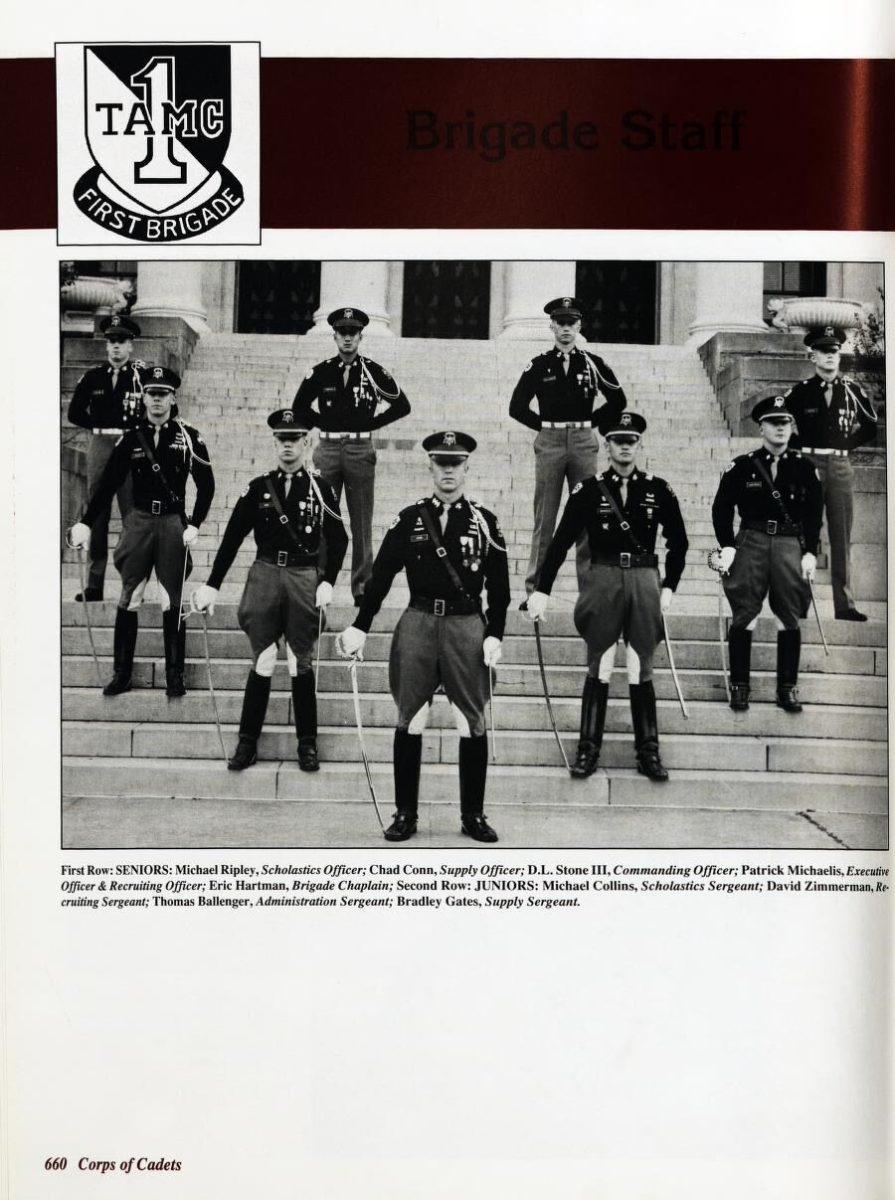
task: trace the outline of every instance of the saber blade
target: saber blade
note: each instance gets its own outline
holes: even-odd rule
[[[202,614],[203,626],[204,650],[207,670],[208,686],[220,744],[224,761],[228,763],[228,757],[224,741],[212,678],[212,669],[209,646],[207,616],[203,610]]]
[[[492,760],[495,764],[498,761],[495,728],[494,705],[494,693],[493,689],[494,673],[492,668],[488,666],[489,684],[489,708],[491,728],[491,742]]]
[[[324,611],[321,606],[319,609],[318,628],[318,634],[316,652],[315,675],[315,692],[319,687],[320,648],[322,636]]]
[[[180,601],[179,605],[177,631],[179,632],[183,618],[183,593],[185,586],[187,571],[187,567],[189,560],[189,548],[184,544],[184,558],[180,592]]]
[[[352,688],[356,726],[363,764],[373,804],[381,830],[385,833],[385,826],[378,803],[369,762],[366,752],[360,708],[360,701],[357,677],[357,657],[352,657],[348,664]]]
[[[567,771],[571,770],[568,758],[560,737],[549,693],[543,656],[542,645],[539,626],[539,620],[535,620],[534,624],[538,661],[543,692],[554,735]]]
[[[103,687],[102,676],[98,660],[94,637],[89,615],[89,608],[86,596],[86,582],[83,546],[79,546],[76,553],[78,562],[82,601],[84,610],[85,622],[95,668],[97,682],[98,686]]]
[[[815,597],[811,580],[807,580],[811,597],[811,601],[824,649],[825,655],[829,656],[830,653],[816,603]]]
[[[662,613],[662,622],[666,649],[672,676],[675,686],[684,719],[689,719],[689,714],[684,699],[674,661],[671,641],[668,630],[665,613]]]

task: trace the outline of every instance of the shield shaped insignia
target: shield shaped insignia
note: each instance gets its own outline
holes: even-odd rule
[[[626,426],[630,426],[631,422],[631,417],[629,413],[623,413],[620,420],[621,425]]]
[[[781,396],[779,396],[774,399],[774,408],[782,408],[784,404],[784,398]]]
[[[455,432],[449,431],[444,433],[443,440],[444,445],[449,446],[455,445],[457,440]]]
[[[166,213],[187,200],[221,168],[231,136],[231,51],[228,45],[85,45],[84,58],[86,139],[93,159],[107,180],[132,202],[151,213]]]

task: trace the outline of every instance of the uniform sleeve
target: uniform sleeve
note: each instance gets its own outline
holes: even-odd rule
[[[68,407],[67,418],[69,422],[82,428],[91,429],[93,425],[89,409],[91,388],[89,377],[91,373],[87,372],[79,380]]]
[[[210,587],[219,589],[243,541],[253,526],[256,507],[256,502],[250,485],[249,489],[239,498],[229,519],[225,532],[218,550],[207,582]]]
[[[712,519],[715,535],[721,547],[732,547],[734,543],[733,521],[736,508],[738,488],[738,470],[736,462],[732,462],[722,474],[718,490],[712,508]]]
[[[598,372],[598,390],[605,398],[605,403],[594,410],[591,415],[591,423],[593,427],[597,427],[601,420],[617,417],[627,406],[626,396],[613,371],[600,357],[593,355],[588,355]]]
[[[407,416],[411,410],[410,404],[405,394],[390,374],[378,364],[371,364],[367,363],[376,384],[386,393],[385,397],[380,396],[377,405],[377,410],[380,403],[384,405],[383,411],[375,413],[371,421],[371,430],[376,430]],[[392,399],[396,390],[398,395]]]
[[[505,540],[496,515],[486,511],[484,515],[490,534],[495,546],[488,545],[484,568],[484,581],[487,594],[487,600],[485,636],[502,639],[505,631],[506,615],[510,601],[509,571]]]
[[[586,491],[582,485],[580,490],[574,490],[567,502],[539,572],[536,590],[550,595],[553,584],[570,548],[586,527]]]
[[[359,610],[352,624],[367,633],[389,590],[395,577],[405,565],[408,519],[402,515],[394,525],[387,531],[373,565],[371,578],[366,584]]]
[[[674,591],[677,587],[684,570],[689,543],[678,500],[674,492],[666,483],[660,512],[663,534],[666,545],[665,572],[661,587],[667,587]]]
[[[538,378],[537,370],[532,360],[523,372],[514,390],[510,401],[509,416],[534,431],[539,431],[541,427],[540,417],[531,410],[531,402],[536,393]]]
[[[130,454],[132,443],[128,435],[124,435],[116,443],[100,479],[90,499],[83,517],[83,523],[91,526],[100,512],[111,503],[113,497],[125,481],[130,470],[131,461]]]
[[[327,506],[340,517],[333,516],[324,510],[322,528],[322,537],[326,547],[326,552],[323,558],[325,565],[323,580],[334,586],[345,557],[348,543],[348,537],[342,520],[338,501],[330,485],[318,476],[315,481]]]
[[[303,379],[297,391],[292,404],[292,410],[296,418],[309,426],[316,426],[323,427],[321,423],[321,414],[312,408],[312,403],[319,398],[319,382],[317,378],[316,367]]]
[[[803,529],[806,551],[816,556],[818,551],[823,512],[823,489],[816,469],[810,460],[802,458],[802,462],[805,474],[805,507],[803,521]]]
[[[192,515],[188,523],[198,528],[207,517],[215,491],[215,482],[210,460],[210,453],[204,441],[196,430],[190,429],[189,431],[193,446],[190,470],[196,486],[196,496]]]
[[[871,400],[864,389],[851,379],[847,385],[853,393],[857,400],[858,425],[852,434],[850,441],[850,448],[855,448],[873,441],[877,433],[878,423],[877,415]]]

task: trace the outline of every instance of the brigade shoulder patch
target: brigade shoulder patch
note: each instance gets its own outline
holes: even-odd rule
[[[583,485],[583,481],[579,481],[572,490],[571,494],[573,495],[577,493],[581,490]]]
[[[400,524],[400,515],[395,517],[389,525],[389,529],[393,530]]]
[[[724,469],[724,473],[731,471],[735,466],[735,460],[731,460],[728,464]]]
[[[533,360],[529,360],[529,361],[523,369],[523,373],[528,371],[532,369],[533,365]]]

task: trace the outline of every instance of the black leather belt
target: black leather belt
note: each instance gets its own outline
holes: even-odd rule
[[[792,523],[774,520],[763,521],[753,520],[743,520],[740,528],[761,532],[771,536],[799,536],[801,532],[800,527]]]
[[[143,504],[135,502],[134,507],[147,515],[158,516],[177,514],[184,515],[182,506],[175,507],[170,502],[158,500],[154,500],[147,504]]]
[[[616,566],[625,569],[639,567],[654,568],[658,566],[658,558],[656,554],[647,553],[637,554],[622,552],[617,554],[599,554],[591,558],[591,564]]]
[[[478,601],[461,599],[445,600],[440,598],[412,597],[409,603],[409,607],[417,611],[433,614],[437,616],[480,615],[482,610]]]
[[[317,566],[318,557],[316,554],[302,553],[296,550],[281,550],[277,551],[259,551],[256,556],[256,561],[261,561],[279,567],[298,567]]]

